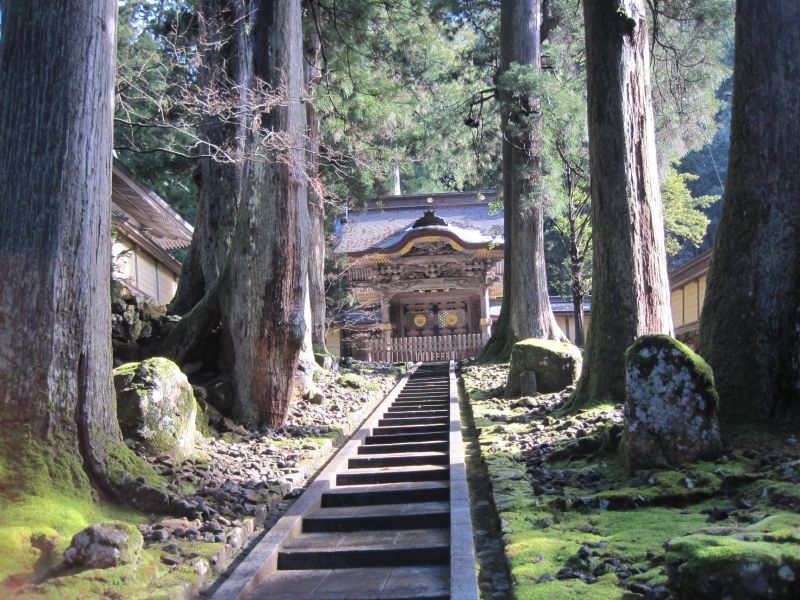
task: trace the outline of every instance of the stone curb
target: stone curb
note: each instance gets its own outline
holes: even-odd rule
[[[384,409],[392,403],[418,366],[418,363],[406,372],[399,382],[392,389],[371,411],[356,433],[338,450],[302,494],[268,532],[252,546],[248,553],[227,578],[210,596],[211,600],[241,600],[245,598],[277,568],[277,560],[280,549],[299,535],[302,529],[302,519],[304,515],[320,507],[322,494],[334,486],[336,474],[347,462],[351,455],[355,454],[362,440],[369,435],[371,429],[377,426]],[[452,401],[452,378],[451,380],[451,403]]]
[[[479,594],[476,569],[476,562],[470,506],[470,500],[466,472],[465,451],[462,437],[457,378],[455,372],[455,361],[450,361],[449,367],[450,389],[450,417],[449,440],[450,472],[450,509],[451,513],[450,538],[451,553],[450,562],[450,598],[454,600],[479,600]]]

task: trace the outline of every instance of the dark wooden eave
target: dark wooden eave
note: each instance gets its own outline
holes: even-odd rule
[[[707,250],[678,268],[669,273],[670,290],[673,290],[701,276],[708,271],[712,254],[712,250]]]

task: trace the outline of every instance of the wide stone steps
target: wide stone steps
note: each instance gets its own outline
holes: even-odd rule
[[[449,501],[449,485],[443,481],[423,481],[418,482],[372,485],[351,485],[331,490],[322,495],[321,507],[362,506],[382,504],[445,501]]]
[[[397,396],[390,396],[360,432],[346,458],[331,460],[329,489],[324,489],[287,531],[298,526],[297,533],[287,535],[275,551],[264,551],[274,561],[268,578],[240,596],[225,596],[225,600],[249,598],[273,600],[477,600],[477,588],[474,582],[474,560],[462,558],[472,556],[471,529],[463,469],[463,450],[461,446],[457,404],[453,400],[451,368],[444,365],[424,365],[409,377]],[[452,463],[450,443],[453,432],[457,432],[458,463]],[[458,469],[457,500],[451,497],[454,467]],[[451,533],[463,545],[468,537],[467,548],[452,548]]]
[[[447,566],[414,566],[407,567],[343,568],[339,569],[280,571],[258,589],[263,598],[274,600],[298,600],[298,598],[313,598],[319,600],[417,600],[421,598],[428,600],[450,600],[450,591],[448,582],[449,572]],[[359,589],[353,589],[353,581],[359,581]]]
[[[412,466],[386,467],[371,469],[349,469],[337,475],[337,485],[347,485],[393,483],[421,481],[445,481],[449,479],[449,466],[431,465],[414,465]]]
[[[446,465],[450,462],[446,451],[431,452],[425,451],[412,451],[408,452],[402,452],[351,457],[348,461],[348,469],[400,466],[425,465]]]
[[[380,427],[387,427],[403,425],[435,425],[446,428],[449,423],[449,419],[446,415],[440,416],[407,416],[403,415],[380,419],[378,423]]]
[[[431,431],[422,433],[399,433],[372,435],[366,437],[364,443],[368,445],[379,444],[387,444],[405,442],[445,441],[447,441],[449,436],[447,431]]]
[[[445,501],[439,502],[417,502],[401,504],[383,504],[368,506],[352,506],[325,508],[318,510],[315,514],[304,519],[303,524],[303,532],[334,532],[392,529],[446,528],[449,524],[449,503]]]

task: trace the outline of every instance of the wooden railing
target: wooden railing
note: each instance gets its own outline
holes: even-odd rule
[[[383,340],[372,340],[368,342],[367,351],[369,361],[401,362],[427,362],[451,360],[459,360],[477,356],[489,337],[481,334],[462,334],[459,335],[392,338],[388,347]]]

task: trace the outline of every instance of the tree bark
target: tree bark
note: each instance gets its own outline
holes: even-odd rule
[[[544,254],[541,136],[538,99],[519,94],[501,85],[499,90],[502,114],[503,195],[505,236],[504,247],[504,297],[500,316],[482,358],[507,358],[514,343],[524,338],[566,339],[557,324],[550,305]],[[538,73],[540,66],[540,17],[538,0],[502,0],[501,5],[501,75],[514,63],[533,66]]]
[[[78,493],[87,473],[94,486],[105,490],[109,485],[106,462],[113,444],[123,444],[117,423],[111,375],[110,312],[110,211],[116,11],[115,0],[65,0],[52,3],[13,2],[4,4],[0,61],[0,300],[0,438],[9,461],[26,460],[34,447],[44,448],[50,457],[41,457],[54,481],[73,481],[67,493]]]
[[[302,98],[304,83],[300,0],[259,0],[253,36],[254,75],[275,89],[284,87],[288,93],[287,103],[260,115],[262,131],[253,131],[249,144],[255,149],[263,136],[275,131],[286,137],[289,155],[278,160],[249,159],[245,166],[237,227],[231,249],[229,280],[221,294],[221,313],[234,383],[234,415],[248,425],[281,426],[285,420],[292,395],[292,383],[304,334],[304,287],[306,282],[308,222],[306,189],[303,172],[306,113]]]
[[[201,346],[205,337],[218,318],[222,325],[219,361],[223,371],[231,374],[234,392],[233,416],[248,426],[281,426],[285,421],[293,391],[293,380],[306,327],[304,318],[309,219],[307,212],[307,192],[304,172],[306,112],[302,97],[304,86],[300,0],[258,0],[256,10],[250,14],[247,28],[253,30],[252,59],[245,77],[247,81],[261,80],[271,89],[285,91],[287,98],[285,103],[255,117],[252,122],[258,126],[249,129],[236,225],[227,260],[221,274],[200,302],[181,321],[161,345],[161,353],[183,361]],[[284,140],[282,151],[269,158],[263,156],[264,138],[271,135]]]
[[[325,339],[326,321],[325,283],[324,279],[325,249],[324,203],[318,192],[313,185],[308,188],[308,211],[310,219],[310,242],[308,256],[309,297],[311,312],[311,329],[312,345],[315,352],[327,352]],[[307,171],[309,181],[317,181],[319,177],[320,137],[320,118],[311,100],[306,103],[307,115]],[[312,99],[312,89],[319,81],[321,77],[322,56],[321,43],[316,23],[311,23],[307,30],[306,57],[306,83],[308,87],[307,96]]]
[[[202,88],[226,91],[224,95],[231,104],[219,114],[206,115],[198,129],[199,137],[205,141],[198,159],[198,202],[197,219],[188,259],[183,266],[177,292],[170,308],[177,314],[186,314],[199,302],[221,274],[226,260],[235,226],[241,185],[242,165],[240,158],[244,151],[246,113],[242,110],[238,119],[234,118],[233,104],[238,98],[245,106],[246,98],[239,97],[247,88],[246,74],[248,57],[245,30],[246,22],[244,0],[202,0],[199,5],[199,31],[202,65],[199,70],[200,84]],[[220,148],[228,155],[223,157]]]
[[[622,402],[625,394],[624,353],[637,336],[649,333],[672,333],[669,291],[664,240],[662,210],[658,180],[650,86],[648,34],[643,0],[596,0],[584,3],[586,47],[593,239],[593,290],[592,325],[589,330],[582,376],[571,402],[572,407],[603,401]]]
[[[579,347],[583,347],[585,342],[585,334],[583,308],[583,301],[584,297],[582,293],[573,291],[573,317],[575,324],[575,345]]]
[[[800,414],[800,250],[800,212],[798,162],[800,158],[800,72],[797,61],[800,50],[800,4],[791,0],[738,0],[736,18],[736,47],[728,179],[725,188],[721,221],[716,234],[700,328],[700,350],[713,368],[720,397],[720,416],[724,423],[751,422],[765,417],[785,419]]]

